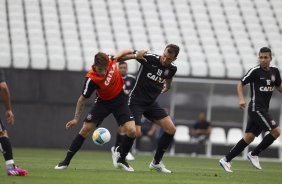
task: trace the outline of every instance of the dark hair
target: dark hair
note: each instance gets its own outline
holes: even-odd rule
[[[118,63],[119,66],[125,64],[126,65],[128,64],[124,61],[122,61]]]
[[[94,61],[94,65],[97,66],[103,67],[104,66],[108,66],[109,60],[109,59],[108,55],[102,52],[98,52],[95,56]]]
[[[270,57],[272,54],[272,52],[270,48],[266,47],[262,47],[259,52],[260,53],[268,53],[266,52],[270,53]]]
[[[170,53],[174,53],[175,55],[175,59],[178,55],[180,50],[179,46],[178,46],[174,44],[168,44],[165,49],[168,49],[169,54]]]

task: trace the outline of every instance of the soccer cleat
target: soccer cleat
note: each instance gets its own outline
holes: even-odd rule
[[[20,168],[21,167],[18,167],[14,165],[13,166],[13,167],[9,169],[7,169],[7,175],[10,176],[26,176],[28,173],[28,171]]]
[[[128,161],[132,161],[136,159],[135,158],[129,151],[126,157],[127,162]]]
[[[69,164],[62,162],[61,162],[53,168],[56,170],[62,170],[67,169],[67,168]]]
[[[221,158],[219,161],[220,166],[227,172],[234,172],[231,170],[231,166],[230,162],[228,162],[227,163],[226,158]]]
[[[117,164],[118,168],[122,169],[128,172],[132,172],[135,170],[125,161],[121,161],[120,158],[117,162]]]
[[[255,168],[261,170],[262,169],[260,165],[258,156],[254,156],[250,154],[252,153],[250,151],[247,155],[248,160],[250,161]]]
[[[149,166],[149,167],[151,171],[153,170],[164,173],[172,173],[172,171],[168,170],[162,162],[161,162],[158,164],[154,164],[154,162],[152,161]]]
[[[118,145],[116,148],[114,147],[111,148],[112,155],[112,159],[114,167],[117,168],[118,168],[117,160],[120,158],[120,153],[116,150],[120,147]]]

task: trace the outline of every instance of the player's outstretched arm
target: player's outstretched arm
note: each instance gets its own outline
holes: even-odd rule
[[[0,94],[2,98],[4,105],[6,109],[6,114],[7,122],[11,124],[15,123],[14,122],[14,115],[12,111],[12,107],[11,102],[9,89],[6,82],[1,82],[0,85]]]
[[[243,85],[241,81],[240,81],[237,86],[237,92],[239,99],[239,105],[240,109],[244,109],[246,106],[245,97],[244,99],[244,94]]]
[[[77,102],[75,114],[73,120],[69,121],[66,125],[66,129],[69,129],[73,127],[78,123],[82,113],[84,109],[86,103],[86,99],[85,97],[81,95],[78,100]]]
[[[146,58],[145,60],[144,56],[147,52],[147,50],[143,50],[137,51],[136,52],[133,50],[124,50],[122,51],[113,57],[118,61],[116,62],[119,62],[124,61],[132,59],[141,59],[146,61]]]
[[[126,49],[128,50],[123,50],[115,55],[114,58],[119,62],[124,61],[126,60],[122,60],[126,57],[124,56],[129,56],[134,57],[134,50],[130,49]],[[129,59],[133,59],[135,58],[131,58]]]

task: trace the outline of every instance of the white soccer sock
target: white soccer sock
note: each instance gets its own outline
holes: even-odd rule
[[[14,162],[14,160],[8,160],[4,163],[6,163],[7,170],[8,169],[12,166],[13,166]]]

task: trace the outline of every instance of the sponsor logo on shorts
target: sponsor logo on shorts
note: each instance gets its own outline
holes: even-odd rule
[[[276,123],[273,119],[271,122],[271,123],[273,126],[277,124]]]
[[[88,120],[92,120],[93,115],[92,114],[88,114],[86,119]]]

